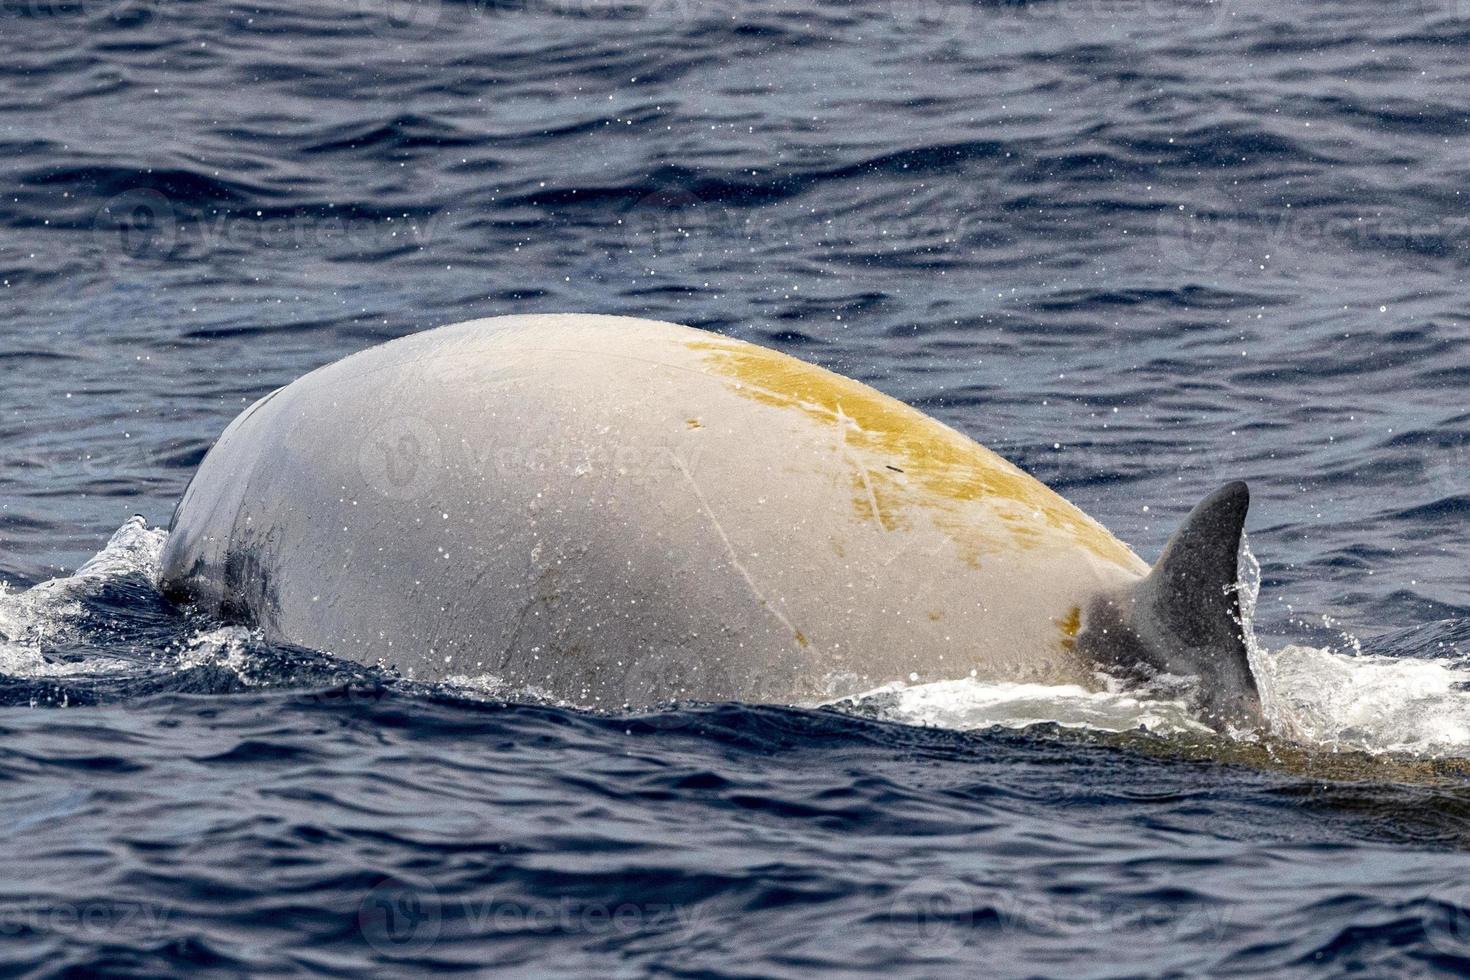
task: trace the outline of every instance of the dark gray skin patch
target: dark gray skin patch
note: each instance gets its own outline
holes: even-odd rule
[[[1238,553],[1250,496],[1246,483],[1235,482],[1220,488],[1195,507],[1171,539],[1148,577],[1123,592],[1099,598],[1087,609],[1078,649],[1109,672],[1127,679],[1144,682],[1162,675],[1197,676],[1200,711],[1211,727],[1261,728],[1263,720],[1258,689],[1250,669],[1241,625],[1237,576]]]

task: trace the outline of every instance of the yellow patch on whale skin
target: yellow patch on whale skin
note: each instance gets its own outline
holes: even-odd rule
[[[1104,528],[1039,481],[973,440],[895,399],[855,381],[772,350],[736,340],[714,337],[687,342],[711,371],[727,379],[735,393],[773,407],[799,410],[814,421],[840,428],[839,436],[846,448],[860,451],[870,462],[854,458],[854,511],[861,519],[877,521],[886,530],[909,526],[904,512],[921,507],[958,547],[962,557],[977,568],[983,556],[1013,548],[1030,549],[1043,545],[1047,530],[1060,533],[1098,557],[1130,569],[1138,566],[1138,558]],[[1004,541],[976,524],[974,504],[982,503],[1008,532]]]
[[[1068,651],[1073,650],[1076,645],[1076,638],[1080,630],[1080,620],[1081,612],[1080,607],[1074,606],[1064,618],[1055,622],[1062,634],[1061,646]]]
[[[886,531],[911,528],[911,522],[905,519],[901,509],[902,501],[895,495],[890,494],[887,488],[878,482],[876,474],[858,467],[853,476],[853,506],[860,519],[877,521]]]

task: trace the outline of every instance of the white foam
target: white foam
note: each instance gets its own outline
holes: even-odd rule
[[[1359,641],[1348,636],[1351,654],[1292,644],[1273,652],[1264,648],[1253,634],[1252,625],[1260,584],[1260,566],[1246,541],[1241,542],[1240,602],[1249,657],[1270,731],[1278,737],[1334,749],[1353,749],[1374,753],[1404,753],[1426,756],[1470,756],[1470,674],[1462,657],[1414,658],[1363,655]]]
[[[112,536],[105,547],[71,575],[48,580],[17,593],[9,584],[0,582],[0,673],[34,678],[94,674],[129,666],[127,661],[96,657],[79,663],[43,657],[43,646],[63,643],[77,636],[85,614],[80,600],[98,593],[107,583],[135,575],[151,583],[156,576],[167,531],[148,527],[142,517],[135,516],[123,524]]]
[[[200,631],[186,639],[175,663],[179,669],[207,666],[223,667],[231,670],[245,683],[251,683],[251,644],[263,642],[262,633],[239,626],[224,626],[213,629]]]
[[[1080,686],[1006,682],[986,683],[967,678],[910,685],[897,682],[864,694],[847,702],[888,721],[969,731],[992,727],[1020,728],[1046,723],[1068,728],[1115,732],[1132,731],[1142,726],[1161,734],[1211,731],[1197,720],[1183,701],[1155,699],[1121,690],[1090,691]]]
[[[105,547],[70,575],[48,580],[19,592],[0,582],[0,673],[37,679],[104,674],[137,670],[137,661],[92,654],[80,660],[44,657],[42,649],[78,639],[87,615],[81,601],[98,593],[104,586],[130,578],[151,584],[157,581],[162,552],[168,536],[166,529],[149,527],[140,515],[125,522],[112,536]],[[171,669],[186,669],[208,664],[232,669],[248,683],[251,641],[259,641],[259,635],[241,627],[225,626],[201,630],[167,649]]]
[[[1460,662],[1349,654],[1290,644],[1277,651],[1258,649],[1255,670],[1273,737],[1333,750],[1410,754],[1425,757],[1470,756],[1470,671]],[[834,704],[893,722],[975,731],[991,727],[1022,728],[1041,723],[1104,732],[1124,732],[1144,728],[1158,734],[1208,733],[1185,702],[1121,689],[1090,691],[1080,686],[1025,683],[989,683],[966,679],[914,684],[894,683]]]
[[[1268,681],[1276,731],[1285,737],[1334,749],[1355,749],[1374,753],[1393,752],[1425,756],[1470,755],[1470,671],[1455,661],[1345,654],[1305,646],[1289,645],[1264,657],[1258,677]]]

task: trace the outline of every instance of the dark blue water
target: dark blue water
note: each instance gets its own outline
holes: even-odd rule
[[[430,970],[527,976],[1115,976],[1220,973],[1417,975],[1470,970],[1470,664],[1470,201],[1470,9],[1462,3],[1067,0],[1009,3],[753,0],[351,0],[234,7],[206,0],[0,0],[0,581],[0,863],[0,975],[417,975]],[[871,383],[970,433],[1060,490],[1151,559],[1188,507],[1226,479],[1252,483],[1251,547],[1264,569],[1255,623],[1281,729],[1265,744],[1234,744],[1186,731],[1114,732],[1022,722],[1076,720],[1066,691],[984,707],[992,693],[907,692],[830,710],[711,704],[596,716],[470,685],[427,689],[310,651],[275,648],[167,606],[152,587],[159,531],[211,441],[245,404],[310,369],[382,340],[475,316],[581,310],[675,320],[768,344]]]

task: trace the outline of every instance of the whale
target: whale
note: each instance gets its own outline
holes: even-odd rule
[[[230,423],[199,465],[173,514],[158,579],[169,599],[265,636],[432,682],[472,677],[569,704],[614,710],[693,700],[819,705],[889,685],[957,679],[1187,690],[1204,722],[1220,730],[1260,728],[1263,716],[1241,616],[1237,562],[1250,493],[1243,482],[1227,483],[1193,508],[1152,566],[1064,497],[963,433],[874,388],[772,349],[697,328],[637,318],[576,313],[492,317],[410,334],[326,365],[259,399]]]

